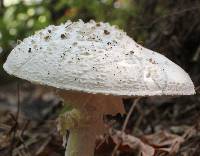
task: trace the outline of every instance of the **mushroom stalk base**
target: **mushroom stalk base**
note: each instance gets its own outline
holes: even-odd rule
[[[68,140],[67,146],[65,154],[65,156],[92,156],[94,155],[95,143],[96,136],[95,131],[93,131],[92,127],[88,128],[74,129],[70,130],[70,134]]]
[[[70,111],[66,112],[59,117],[59,123],[58,128],[64,137],[66,133],[66,129],[70,131],[70,133],[67,145],[65,156],[94,156],[95,144],[95,140],[98,135],[105,133],[107,129],[104,124],[103,119],[103,114],[110,114],[123,113],[124,109],[120,97],[107,96],[99,94],[94,94],[74,92],[67,92],[59,91],[57,92],[65,101],[65,103],[70,105],[74,108]]]
[[[92,113],[92,111],[85,110],[72,109],[72,110],[67,112],[59,117],[59,130],[63,136],[65,136],[67,128],[70,132],[70,134],[68,140],[66,149],[65,156],[92,156],[94,155],[96,135],[101,134],[99,130],[104,129],[104,125],[102,123],[101,113],[97,112],[96,111]]]

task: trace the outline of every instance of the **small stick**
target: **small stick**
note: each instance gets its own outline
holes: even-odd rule
[[[198,87],[195,87],[195,91],[198,93],[200,93],[199,89],[200,91],[200,86],[196,86]]]
[[[135,99],[127,115],[123,125],[122,128],[121,132],[123,132],[120,134],[124,135],[123,134],[126,128],[131,115],[138,102],[140,99],[141,98],[136,98],[138,99]],[[111,155],[111,156],[115,156],[117,152],[117,150],[122,142],[122,139],[119,143],[118,141],[118,145],[117,143],[116,145]]]
[[[18,127],[18,122],[20,111],[20,85],[21,84],[17,83],[17,108],[16,117],[15,117],[11,114],[10,114],[13,119],[15,122],[14,127],[13,125],[10,131],[10,134],[12,134],[13,132],[12,139],[10,147],[10,156],[14,155],[13,154],[13,151],[16,134]]]
[[[37,151],[35,155],[39,155],[40,154],[44,151],[45,148],[49,143],[52,139],[51,137],[48,137]]]

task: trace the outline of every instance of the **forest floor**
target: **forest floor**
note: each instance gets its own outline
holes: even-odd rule
[[[110,127],[109,135],[99,137],[97,141],[97,148],[95,154],[97,156],[110,156],[116,146],[119,145],[116,155],[125,156],[165,156],[171,155],[182,156],[200,156],[200,98],[196,95],[194,96],[172,97],[150,97],[140,99],[133,111],[126,125],[125,134],[121,131],[127,115],[106,116]],[[57,130],[56,123],[56,119],[61,111],[63,110],[63,103],[55,95],[49,92],[44,92],[39,88],[29,84],[30,83],[20,83],[20,85],[15,83],[7,85],[1,86],[0,91],[0,156],[63,156],[65,148],[62,145],[62,138]],[[127,113],[134,102],[129,99],[125,99],[124,103]]]

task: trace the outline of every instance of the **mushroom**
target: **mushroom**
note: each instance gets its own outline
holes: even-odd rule
[[[51,25],[44,29],[25,39],[11,51],[6,62],[3,66],[6,72],[10,74],[37,84],[48,86],[57,89],[57,93],[64,99],[65,103],[69,104],[74,108],[62,115],[59,119],[60,130],[64,136],[67,128],[70,132],[66,150],[66,156],[90,156],[94,155],[95,141],[95,137],[100,134],[106,132],[106,128],[103,122],[103,115],[110,114],[124,113],[122,102],[122,97],[165,95],[186,95],[195,94],[194,86],[188,74],[180,67],[162,55],[146,48],[138,44],[123,31],[107,23],[91,21],[87,23],[80,20],[76,22],[68,21],[64,24],[57,26]]]

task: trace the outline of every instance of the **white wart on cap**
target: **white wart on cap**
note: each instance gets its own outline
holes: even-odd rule
[[[50,26],[25,39],[13,49],[4,65],[4,69],[10,74],[33,82],[50,86],[67,90],[81,91],[91,93],[96,93],[132,96],[136,95],[140,96],[151,95],[187,95],[195,93],[194,86],[188,74],[180,67],[162,55],[160,54],[145,48],[138,44],[123,31],[106,23],[97,23],[93,21],[86,23],[80,20],[77,22],[66,21],[68,22],[59,26]]]

